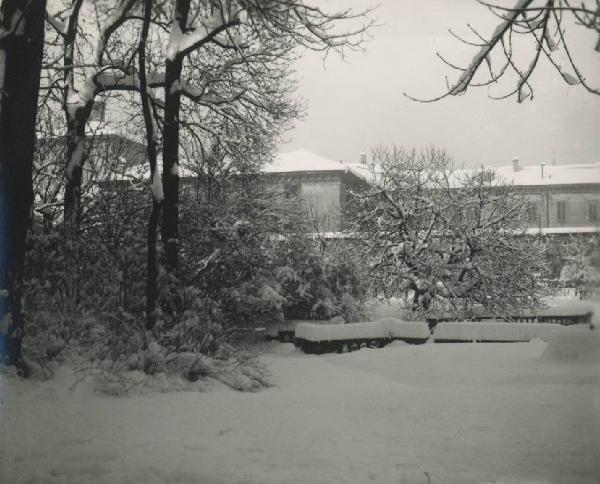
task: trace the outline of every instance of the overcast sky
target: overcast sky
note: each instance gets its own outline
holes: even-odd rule
[[[309,103],[306,118],[286,135],[290,142],[281,146],[281,151],[305,148],[330,159],[357,162],[360,152],[381,144],[395,144],[417,147],[433,144],[443,147],[459,162],[469,166],[475,164],[508,164],[515,155],[525,164],[551,163],[554,157],[558,164],[600,162],[600,96],[592,95],[579,86],[569,87],[545,61],[533,77],[534,99],[518,104],[514,97],[503,101],[489,99],[488,94],[501,94],[514,85],[512,81],[500,87],[471,89],[465,96],[453,97],[431,104],[416,103],[403,96],[403,92],[425,98],[439,95],[445,87],[444,75],[455,80],[456,74],[435,56],[438,51],[450,60],[465,65],[477,49],[463,45],[448,33],[448,27],[465,36],[469,34],[467,22],[489,36],[498,21],[474,0],[382,0],[373,15],[382,26],[372,29],[373,39],[367,43],[365,52],[350,52],[342,62],[335,54],[323,61],[322,54],[306,53],[298,63],[299,95]],[[580,29],[569,29],[574,49],[588,75],[600,80],[600,54],[592,50],[597,39]],[[351,5],[356,11],[374,4],[369,0],[319,0],[324,9],[335,10]],[[506,0],[503,4],[512,5],[515,0]]]

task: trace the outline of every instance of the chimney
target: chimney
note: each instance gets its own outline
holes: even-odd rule
[[[367,156],[365,152],[361,152],[360,155],[360,163],[362,164],[366,164],[367,162]]]
[[[545,162],[542,161],[540,164],[541,168],[541,178],[544,179],[544,170]]]
[[[513,168],[513,172],[516,172],[520,170],[519,162],[519,158],[518,157],[514,157],[512,160]]]

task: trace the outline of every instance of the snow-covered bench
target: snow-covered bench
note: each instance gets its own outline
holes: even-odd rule
[[[374,347],[381,347],[394,340],[401,340],[409,343],[418,344],[424,343],[431,336],[427,323],[423,322],[408,322],[393,318],[385,318],[375,322],[350,323],[346,324],[325,324],[301,323],[296,326],[295,333],[296,344],[306,353],[323,354],[321,353],[351,351],[365,346]]]
[[[548,323],[506,322],[484,322],[444,322],[437,325],[433,333],[435,343],[452,342],[526,342],[535,339],[547,340],[552,332],[563,327],[559,324]]]
[[[593,313],[593,306],[579,301],[572,301],[570,302],[551,306],[541,310],[536,311],[524,310],[520,312],[506,315],[507,320],[523,322],[561,324],[562,325],[585,324],[590,324]],[[459,320],[456,314],[449,312],[434,314],[427,317],[427,322],[432,329],[439,323],[446,322],[455,322]],[[473,314],[469,319],[472,321],[479,321],[494,320],[498,318],[487,312],[481,307],[473,307]]]
[[[277,339],[282,342],[293,342],[295,334],[295,329],[298,324],[311,322],[308,320],[299,320],[293,319],[291,320],[286,320],[282,322],[272,324],[267,327],[265,331],[265,339],[269,341]]]

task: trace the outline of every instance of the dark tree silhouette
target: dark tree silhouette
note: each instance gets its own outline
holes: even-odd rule
[[[22,310],[22,282],[24,266],[26,234],[29,226],[33,197],[32,176],[38,96],[44,35],[45,0],[3,0],[0,13],[0,238],[0,364],[14,365],[25,375],[26,369],[21,352],[21,345],[24,329],[24,322]]]

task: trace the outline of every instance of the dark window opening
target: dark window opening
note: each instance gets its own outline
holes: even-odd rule
[[[536,202],[529,202],[527,206],[527,219],[529,223],[533,223],[537,224],[538,222],[539,216],[538,207]]]
[[[598,206],[596,202],[590,202],[588,205],[588,221],[593,222],[597,222],[598,220]]]
[[[562,223],[566,222],[567,216],[567,202],[565,201],[561,201],[557,202],[557,220]]]

